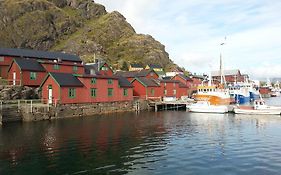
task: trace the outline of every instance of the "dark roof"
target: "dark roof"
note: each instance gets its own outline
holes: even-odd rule
[[[44,68],[40,63],[33,59],[22,59],[16,58],[18,59],[14,59],[14,61],[19,67],[22,71],[30,71],[41,72],[45,72],[45,69]]]
[[[172,78],[172,76],[166,76],[161,78],[164,80],[171,80]]]
[[[153,69],[154,68],[161,68],[163,67],[157,64],[148,64],[149,67]]]
[[[176,74],[179,76],[183,79],[187,81],[191,81],[193,80],[189,77],[185,75],[181,74]]]
[[[91,74],[91,70],[93,69],[96,75],[97,74],[98,75],[99,74],[98,65],[94,64],[89,64],[91,65],[86,64],[85,66],[84,64],[85,74]]]
[[[143,68],[143,66],[139,63],[131,63],[131,65],[130,63],[131,67],[138,68]]]
[[[206,78],[202,75],[191,75],[191,77],[200,79],[204,79]]]
[[[89,74],[85,74],[83,75],[75,75],[76,77],[89,78],[105,79],[118,79],[118,77],[114,76],[100,75],[93,75]]]
[[[159,87],[159,86],[154,79],[150,79],[143,77],[139,77],[134,80],[141,82],[144,86],[151,87]]]
[[[149,73],[153,71],[153,72],[155,71],[151,70],[143,69],[144,70],[136,71],[120,71],[115,74],[118,76],[122,76],[127,78],[140,77],[144,77],[148,75]]]
[[[17,57],[34,58],[38,58],[55,60],[60,58],[61,59],[67,61],[69,61],[82,62],[82,61],[79,57],[75,55],[58,52],[53,52],[41,51],[25,49],[11,48],[0,48],[0,55],[3,56],[13,56]]]
[[[79,79],[72,74],[66,73],[49,73],[56,81],[60,86],[79,87],[84,86],[79,80]]]
[[[120,88],[121,87],[133,87],[131,83],[124,77],[120,76],[118,76],[118,80]]]

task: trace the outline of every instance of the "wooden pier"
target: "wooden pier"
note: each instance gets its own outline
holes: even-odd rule
[[[187,105],[188,105],[192,104],[190,102],[178,101],[161,101],[159,102],[150,102],[149,105],[150,107],[154,108],[155,112],[163,110],[182,110],[182,109],[186,110]]]

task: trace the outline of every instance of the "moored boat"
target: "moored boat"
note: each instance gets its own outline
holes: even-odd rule
[[[187,110],[190,112],[209,113],[227,113],[228,111],[228,107],[225,105],[211,105],[209,101],[199,101],[196,103],[192,104],[188,106],[187,105]]]
[[[264,101],[262,100],[255,100],[254,102],[254,106],[238,106],[235,108],[234,109],[234,113],[237,114],[242,114],[259,115],[280,115],[281,113],[281,107],[274,106],[270,106],[266,105]]]

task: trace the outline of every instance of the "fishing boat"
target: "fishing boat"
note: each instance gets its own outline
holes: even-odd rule
[[[281,113],[281,107],[274,106],[270,106],[266,105],[264,101],[262,100],[255,100],[254,102],[254,106],[238,106],[235,108],[234,109],[234,113],[237,114],[242,114],[259,115],[280,115]]]
[[[199,101],[196,103],[192,104],[188,106],[187,107],[187,111],[191,112],[208,113],[227,113],[228,111],[228,107],[225,105],[211,105],[209,101]]]
[[[238,104],[242,104],[249,103],[250,101],[250,93],[248,88],[244,86],[241,86],[237,84],[233,85],[231,85],[227,88],[229,88],[229,92],[232,99],[233,98],[236,103]]]

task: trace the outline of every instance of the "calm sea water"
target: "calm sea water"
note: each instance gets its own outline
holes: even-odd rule
[[[281,118],[276,116],[252,116],[228,114],[202,114],[188,113],[184,111],[166,111],[157,113],[151,112],[114,114],[84,118],[28,123],[22,123],[8,124],[0,129],[0,175],[21,174],[35,175],[42,174],[74,174],[150,174],[249,174],[281,174]],[[268,101],[276,104],[276,99]]]

